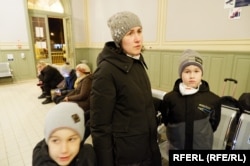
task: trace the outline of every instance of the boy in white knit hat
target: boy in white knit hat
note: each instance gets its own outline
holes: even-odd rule
[[[188,150],[197,149],[212,149],[213,141],[213,132],[215,132],[218,126],[220,121],[221,111],[220,97],[212,92],[210,91],[208,83],[204,80],[202,80],[203,72],[203,61],[199,53],[193,50],[188,49],[183,52],[180,58],[179,73],[180,78],[176,80],[173,90],[165,95],[162,103],[160,109],[164,122],[167,127],[167,137],[169,141],[170,145],[169,144],[170,149]]]
[[[60,103],[52,108],[47,114],[45,118],[45,128],[44,132],[46,137],[36,145],[33,151],[32,165],[35,166],[58,166],[56,165],[62,166],[81,165],[92,166],[96,165],[96,160],[94,151],[92,145],[88,144],[84,144],[83,140],[85,128],[84,123],[84,116],[83,111],[77,104],[73,103]]]

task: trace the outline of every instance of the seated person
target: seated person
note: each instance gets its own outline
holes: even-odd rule
[[[88,65],[83,63],[84,64],[78,64],[76,67],[76,72],[77,78],[74,85],[74,90],[73,90],[67,94],[65,98],[62,100],[65,102],[74,102],[76,103],[84,110],[85,122],[86,127],[84,141],[90,134],[90,128],[89,124],[90,114],[89,112],[90,108],[90,95],[92,83],[92,75],[90,71],[90,69]]]
[[[41,89],[42,91],[42,94],[37,98],[40,99],[47,97],[46,96],[44,92],[43,86],[41,85],[43,85],[40,77],[41,77],[39,69],[38,70],[38,75],[37,76],[38,80],[37,87],[38,85]]]
[[[42,104],[46,104],[52,102],[51,95],[51,90],[59,87],[63,87],[65,82],[64,78],[59,71],[55,68],[51,66],[46,64],[45,62],[41,61],[37,63],[37,68],[40,74],[39,75],[39,85],[42,87],[43,91],[42,95],[37,98],[45,98],[47,99],[43,101]]]
[[[73,90],[67,94],[63,101],[68,102],[74,102],[78,104],[85,112],[89,110],[90,108],[90,94],[92,82],[92,74],[91,74],[89,66],[86,64],[78,64],[76,67],[76,74],[77,78],[74,85],[74,90]]]
[[[67,78],[66,76],[65,79],[66,83],[64,88],[60,89],[56,89],[53,96],[55,96],[51,99],[57,104],[62,100],[63,100],[68,93],[74,89],[74,84],[76,80],[77,76],[76,78],[76,71],[73,69],[72,69],[69,74]]]
[[[36,144],[33,150],[32,159],[32,166],[52,166],[73,165],[96,166],[96,156],[92,144],[84,144],[83,140],[85,128],[84,124],[84,120],[83,111],[77,104],[73,103],[60,103],[49,110],[45,118],[45,138]]]
[[[66,78],[70,76],[69,75],[72,69],[69,62],[67,62],[66,58],[63,58],[64,63],[61,68],[61,74],[64,75],[62,76]]]

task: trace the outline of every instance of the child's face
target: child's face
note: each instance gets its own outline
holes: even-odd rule
[[[124,37],[123,36],[122,43],[122,47],[126,53],[132,56],[136,56],[140,54],[142,49],[142,44],[143,40],[142,29],[141,27],[133,27],[135,28],[131,28],[129,32],[128,31]]]
[[[75,157],[78,154],[80,147],[81,140],[79,135],[74,131],[70,129],[64,128],[60,129],[59,129],[52,133],[48,141],[48,145],[49,153],[50,156],[58,165],[63,166],[69,165],[70,163]]]
[[[186,67],[185,67],[183,71],[182,72],[182,80],[185,85],[189,87],[196,88],[198,87],[201,81],[202,77],[202,70],[198,67],[194,65],[190,65]]]

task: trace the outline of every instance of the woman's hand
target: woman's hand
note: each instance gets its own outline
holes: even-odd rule
[[[68,97],[65,97],[63,101],[69,102],[68,101]]]

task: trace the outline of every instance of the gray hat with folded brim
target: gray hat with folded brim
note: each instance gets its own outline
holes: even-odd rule
[[[142,27],[141,22],[138,16],[135,14],[131,12],[127,11],[122,11],[124,12],[119,12],[115,14],[109,18],[107,23],[109,28],[110,28],[112,37],[116,45],[116,46],[120,47],[120,44],[122,39],[128,31],[132,28],[137,27],[137,26]]]
[[[180,58],[179,72],[179,74],[180,78],[183,71],[185,68],[186,67],[190,65],[194,65],[199,67],[202,71],[203,74],[203,65],[202,67],[203,62],[202,58],[201,58],[199,53],[193,50],[189,49],[188,49],[186,50],[182,53],[182,54]]]
[[[81,109],[78,105],[78,104],[71,102],[61,102],[50,109],[47,114],[45,118],[45,139],[47,143],[51,135],[54,132],[59,129],[66,128],[74,130],[77,134],[78,133],[82,141],[85,130],[84,119],[84,114],[83,109]]]

